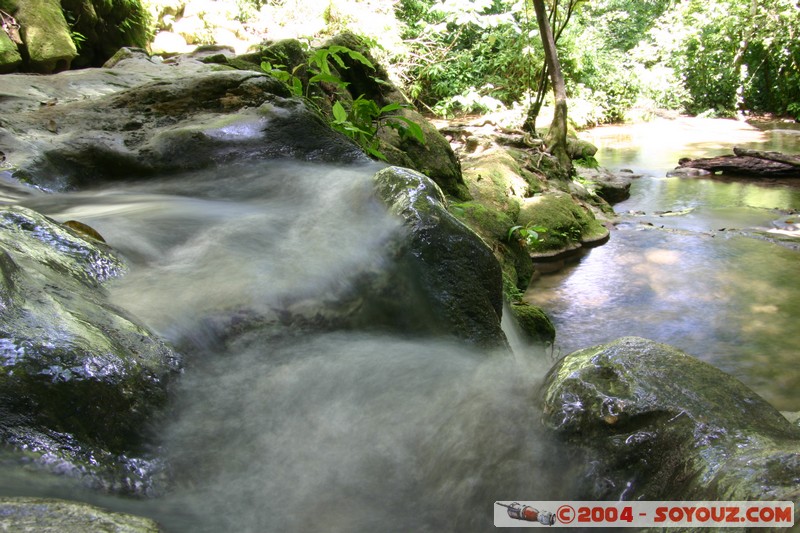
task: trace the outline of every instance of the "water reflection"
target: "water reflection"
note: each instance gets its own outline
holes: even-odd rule
[[[561,272],[541,278],[529,289],[525,299],[548,310],[558,329],[557,345],[562,354],[627,335],[643,336],[678,347],[738,377],[782,410],[800,410],[800,371],[795,363],[800,352],[800,339],[795,332],[796,317],[800,314],[800,286],[797,282],[797,249],[754,238],[753,228],[770,229],[783,214],[800,210],[800,182],[671,178],[664,177],[681,156],[698,157],[729,153],[733,145],[749,144],[762,149],[779,149],[793,153],[800,152],[800,130],[782,124],[790,134],[726,120],[683,119],[636,125],[598,128],[584,135],[600,146],[598,161],[609,168],[632,168],[646,176],[634,182],[630,199],[614,206],[623,219],[608,244],[592,250],[576,264]]]

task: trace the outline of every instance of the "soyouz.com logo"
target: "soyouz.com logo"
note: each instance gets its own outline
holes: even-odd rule
[[[744,528],[771,527],[790,527],[794,525],[794,503],[786,501],[761,502],[755,501],[738,501],[734,502],[712,501],[677,502],[669,501],[623,502],[569,501],[522,501],[504,502],[496,501],[494,508],[494,523],[496,527],[664,527],[740,527]]]

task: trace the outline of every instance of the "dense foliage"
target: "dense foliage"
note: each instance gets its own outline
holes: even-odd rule
[[[793,0],[546,0],[567,89],[570,117],[579,125],[618,121],[637,113],[649,114],[666,109],[698,114],[729,116],[738,113],[772,113],[800,117],[800,3]],[[256,21],[269,27],[249,28],[271,39],[282,39],[290,29],[297,31],[292,36],[318,44],[346,28],[377,44],[373,54],[395,77],[415,103],[441,114],[516,109],[523,118],[530,108],[537,114],[539,104],[550,95],[541,41],[531,0],[328,0],[322,3],[305,0],[142,0],[151,4],[208,4],[230,4],[238,19]],[[180,18],[183,8],[175,7],[173,18]]]
[[[608,0],[586,1],[548,0],[573,113],[580,123],[595,123],[621,120],[633,106],[644,110],[673,109],[694,113],[730,115],[740,111],[800,115],[800,6],[793,0]],[[406,27],[405,37],[411,51],[404,66],[410,95],[439,112],[482,110],[513,105],[540,91],[543,78],[541,45],[528,0],[459,0],[442,3],[431,0],[400,0],[396,14]]]

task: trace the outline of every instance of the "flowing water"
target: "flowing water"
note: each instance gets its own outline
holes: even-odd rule
[[[373,197],[370,177],[379,166],[345,167],[275,162],[239,166],[71,194],[25,195],[9,187],[6,196],[59,220],[77,219],[93,227],[130,261],[130,272],[110,286],[111,299],[183,350],[187,367],[177,386],[167,423],[155,429],[160,455],[167,459],[174,482],[157,499],[134,501],[85,493],[68,483],[12,469],[1,472],[0,492],[11,495],[46,495],[80,499],[157,519],[169,531],[247,532],[320,531],[485,531],[492,527],[495,500],[566,498],[569,488],[551,445],[540,430],[535,398],[536,386],[552,362],[545,354],[515,340],[517,356],[483,353],[463,344],[382,333],[338,332],[276,335],[273,327],[247,329],[232,335],[238,322],[252,316],[269,316],[276,309],[333,300],[348,293],[360,271],[381,270],[389,259],[384,246],[399,224]]]
[[[681,157],[708,157],[731,153],[733,145],[800,154],[800,127],[795,124],[768,124],[757,127],[733,120],[680,119],[625,126],[599,127],[582,135],[600,148],[596,157],[602,166],[612,169],[628,168],[643,176],[633,182],[630,199],[614,206],[621,219],[607,244],[589,251],[578,261],[559,273],[545,276],[530,286],[525,299],[548,310],[558,330],[557,349],[564,354],[626,335],[636,335],[671,344],[736,376],[781,410],[800,411],[800,340],[796,325],[800,310],[800,235],[781,244],[769,240],[800,222],[800,180],[665,177]]]

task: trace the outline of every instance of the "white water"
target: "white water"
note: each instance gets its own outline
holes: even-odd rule
[[[249,327],[232,335],[241,317],[274,317],[282,308],[305,309],[348,295],[360,273],[379,271],[391,261],[384,244],[399,225],[372,196],[370,178],[377,167],[349,168],[293,163],[263,163],[72,194],[40,195],[20,201],[61,221],[74,218],[91,225],[130,260],[130,272],[111,286],[111,299],[185,351],[186,369],[175,390],[167,423],[154,429],[158,454],[168,460],[172,481],[156,499],[138,502],[83,492],[11,469],[2,492],[44,494],[91,501],[108,507],[154,517],[170,532],[399,531],[486,531],[492,527],[494,501],[566,498],[565,464],[540,429],[535,389],[552,362],[542,351],[512,338],[517,354],[479,352],[466,344],[408,337],[403,332],[371,333],[352,331],[302,334]]]

